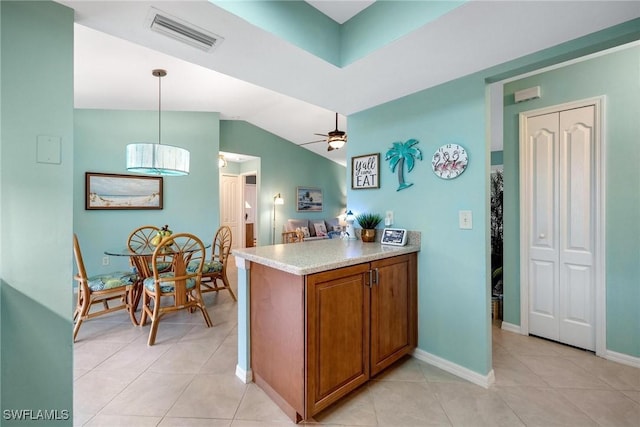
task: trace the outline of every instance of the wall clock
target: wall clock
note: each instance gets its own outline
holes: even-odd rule
[[[432,168],[434,173],[439,177],[443,179],[453,179],[463,173],[467,166],[468,162],[468,156],[466,151],[462,146],[455,144],[445,144],[438,148],[433,155],[432,160]]]

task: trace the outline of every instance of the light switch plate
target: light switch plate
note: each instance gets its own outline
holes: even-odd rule
[[[464,210],[466,211],[459,211],[459,228],[462,229],[472,229],[473,224],[472,223],[472,211]]]
[[[392,226],[394,221],[394,215],[393,211],[386,211],[385,219],[384,222],[386,227]]]

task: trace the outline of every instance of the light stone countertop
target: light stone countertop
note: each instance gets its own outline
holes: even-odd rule
[[[420,251],[420,233],[409,232],[409,243],[403,247],[382,245],[378,242],[365,243],[360,240],[329,239],[287,244],[283,244],[237,249],[231,250],[234,256],[297,275],[306,275],[391,257]]]

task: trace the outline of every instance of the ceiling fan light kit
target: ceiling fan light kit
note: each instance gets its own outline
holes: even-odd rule
[[[347,140],[347,136],[346,132],[338,130],[338,112],[335,115],[335,130],[327,132],[329,134],[322,134],[316,133],[315,135],[326,137],[326,140],[311,141],[306,143],[300,144],[300,146],[312,144],[320,142],[327,142],[328,146],[327,151],[331,151],[335,149],[340,149],[346,144]]]

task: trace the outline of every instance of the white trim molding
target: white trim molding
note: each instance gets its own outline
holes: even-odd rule
[[[495,383],[495,377],[493,369],[486,375],[483,375],[464,367],[439,357],[420,349],[416,349],[413,351],[412,356],[419,360],[430,364],[454,375],[484,388],[488,388]]]
[[[607,360],[630,366],[637,368],[640,368],[640,357],[637,357],[625,354],[607,350],[604,356]]]
[[[501,329],[510,332],[526,335],[527,334],[523,334],[523,333],[520,326],[510,323],[503,321],[501,325]]]
[[[238,365],[237,364],[235,374],[243,383],[247,384],[252,382],[253,380],[252,371],[250,368],[247,372],[243,369]]]

